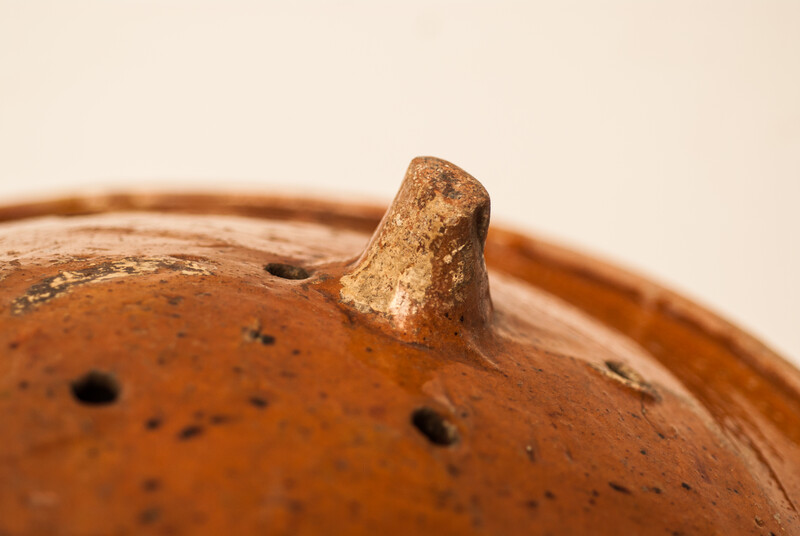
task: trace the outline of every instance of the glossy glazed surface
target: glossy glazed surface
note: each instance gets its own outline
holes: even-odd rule
[[[490,230],[485,249],[491,299],[489,317],[440,319],[440,336],[409,337],[398,332],[395,317],[342,300],[342,278],[357,271],[382,210],[299,200],[189,196],[115,197],[2,209],[0,231],[0,407],[5,441],[0,446],[0,534],[375,534],[796,534],[800,489],[800,381],[797,371],[745,334],[702,309],[645,280],[546,243],[501,230]],[[266,265],[303,267],[310,277],[289,280],[264,270]],[[87,385],[106,389],[111,400],[93,399],[81,391]]]

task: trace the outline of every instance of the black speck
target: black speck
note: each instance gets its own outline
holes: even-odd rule
[[[24,390],[28,388],[29,387],[29,383],[27,381],[23,380],[18,383],[18,387],[20,390]]]
[[[298,355],[302,352],[298,349],[293,349],[291,353],[293,355]]]
[[[290,511],[297,514],[301,513],[305,510],[305,506],[302,502],[295,500],[288,500],[288,507]]]
[[[8,345],[9,349],[13,350],[18,348],[19,346],[19,342],[15,341],[8,343]]]
[[[374,350],[370,347],[366,347],[365,350],[366,352],[370,353]]]
[[[273,345],[276,340],[274,336],[267,334],[263,334],[260,327],[255,328],[243,328],[244,339],[249,342],[258,341],[265,345]]]
[[[525,502],[525,506],[531,509],[536,509],[538,506],[538,502],[535,500],[529,500]]]
[[[264,398],[258,397],[251,397],[249,400],[250,404],[258,408],[262,409],[267,407],[268,403]]]
[[[461,470],[456,466],[452,464],[448,464],[446,467],[448,474],[453,477],[457,477],[461,475]]]
[[[273,345],[275,342],[275,337],[271,335],[263,334],[261,334],[259,338],[260,342],[264,345]]]
[[[156,478],[147,478],[142,483],[142,489],[147,492],[152,492],[156,491],[161,488],[161,482]]]
[[[647,451],[645,449],[641,449],[640,452],[643,455],[647,455]]]
[[[232,420],[229,415],[219,414],[210,416],[209,420],[211,424],[217,425],[226,423]]]
[[[160,427],[162,423],[162,422],[161,418],[157,417],[153,417],[145,421],[145,428],[149,430],[154,430]]]
[[[198,425],[191,425],[184,428],[179,432],[178,437],[181,440],[187,440],[200,435],[203,433],[203,427]]]
[[[613,482],[609,482],[609,486],[616,491],[626,494],[631,494],[631,491],[627,488],[626,487],[619,484]]]
[[[555,495],[551,492],[552,491],[546,490],[544,494],[545,498],[546,498],[550,500],[554,500],[555,499]]]
[[[657,494],[661,494],[662,492],[662,490],[658,487],[654,487],[650,488],[650,490]]]
[[[139,513],[139,521],[143,524],[151,524],[155,522],[159,519],[161,513],[159,508],[149,508]]]
[[[690,485],[684,482],[680,484],[684,489],[689,490],[691,490],[692,489]]]

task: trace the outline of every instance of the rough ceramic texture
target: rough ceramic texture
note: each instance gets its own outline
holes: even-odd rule
[[[372,238],[381,215],[378,209],[305,200],[207,196],[114,196],[0,208],[0,308],[0,534],[798,534],[797,502],[800,497],[800,374],[767,348],[717,317],[646,280],[541,241],[494,229],[486,240],[487,288],[480,253],[488,208],[482,188],[457,167],[433,158],[413,161],[406,183],[389,213],[411,219],[409,226],[395,226],[388,215]],[[386,270],[399,282],[395,286],[358,283],[360,278]],[[426,184],[433,185],[416,219],[408,195]],[[305,279],[283,279],[280,264],[302,267],[311,275]],[[464,285],[449,295],[440,278],[457,272]],[[413,307],[388,308],[400,288]],[[439,199],[449,183],[467,199]],[[433,206],[446,211],[442,225],[430,226]],[[410,239],[393,252],[392,236]]]
[[[343,303],[350,304],[361,313],[376,313],[390,324],[396,335],[404,339],[423,343],[460,328],[480,329],[490,320],[491,308],[483,250],[489,223],[490,200],[486,191],[474,178],[450,163],[431,158],[419,158],[412,161],[395,201],[386,213],[360,259],[342,278],[340,295]]]

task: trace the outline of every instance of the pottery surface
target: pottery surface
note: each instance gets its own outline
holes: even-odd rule
[[[478,182],[458,167],[433,157],[414,159],[390,209],[294,198],[208,195],[122,195],[64,200],[0,208],[0,488],[0,535],[63,534],[797,534],[800,493],[800,373],[764,345],[712,313],[641,277],[547,242],[489,226],[489,196]]]

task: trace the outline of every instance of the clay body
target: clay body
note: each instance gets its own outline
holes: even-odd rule
[[[800,373],[752,337],[696,305],[640,277],[539,240],[489,226],[489,198],[482,186],[462,169],[436,158],[414,159],[390,210],[300,199],[179,195],[125,196],[68,200],[0,209],[0,357],[0,411],[4,441],[0,445],[0,534],[797,534],[800,481]]]

